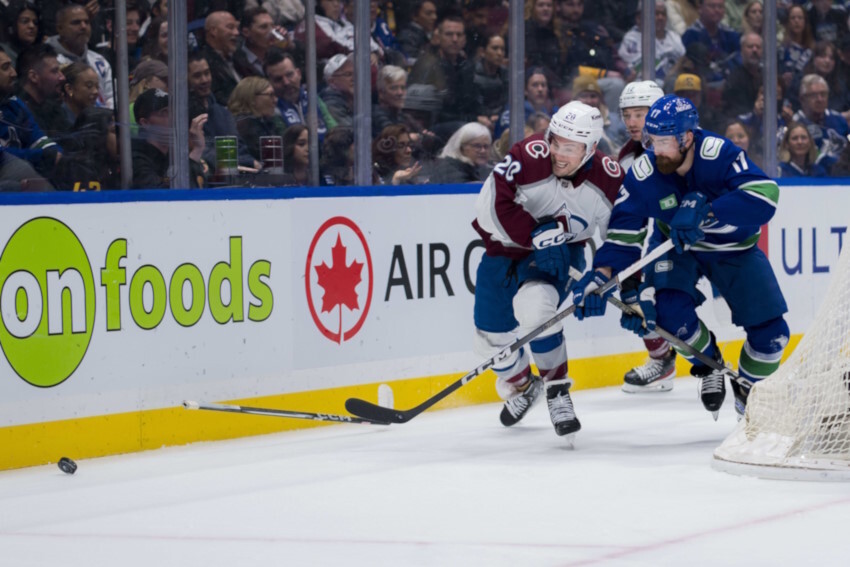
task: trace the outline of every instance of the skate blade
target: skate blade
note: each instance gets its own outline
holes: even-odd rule
[[[561,438],[566,447],[571,450],[575,450],[575,443],[577,432],[573,432],[563,436]]]
[[[639,386],[626,383],[622,384],[622,391],[630,394],[637,393],[654,393],[671,391],[673,388],[673,382],[671,378],[669,381],[664,381],[658,382],[645,386]]]
[[[718,421],[719,414],[719,410],[715,411],[710,412],[715,422]]]

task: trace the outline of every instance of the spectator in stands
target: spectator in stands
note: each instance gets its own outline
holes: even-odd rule
[[[615,56],[616,52],[613,39],[605,28],[597,22],[584,17],[584,0],[559,0],[558,8],[561,21],[561,34],[566,50],[566,60],[562,76],[573,77],[577,74],[592,74],[598,77],[621,77],[620,71],[624,70],[617,67]],[[619,97],[619,93],[624,85],[621,80],[615,99]],[[606,86],[600,85],[605,91]]]
[[[740,32],[743,31],[747,4],[749,0],[725,0],[724,13],[725,11],[723,22],[730,28]]]
[[[594,77],[578,75],[572,83],[572,91],[575,99],[594,108],[599,109],[603,119],[603,133],[598,143],[598,149],[608,156],[616,156],[621,146],[625,143],[629,136],[624,124],[618,113],[611,113],[603,101],[602,91]]]
[[[708,61],[708,50],[706,46],[701,43],[695,42],[685,48],[685,55],[680,58],[670,70],[663,83],[663,90],[667,93],[673,92],[675,83],[678,76],[684,73],[696,75],[704,82],[703,72],[708,71],[709,66]]]
[[[328,132],[322,146],[320,162],[321,186],[341,186],[352,185],[354,181],[354,132],[352,128],[344,127],[336,127]]]
[[[837,44],[850,33],[848,26],[848,14],[844,6],[837,4],[832,0],[812,0],[806,4],[808,11],[808,17],[815,41],[827,41]]]
[[[398,40],[401,50],[407,57],[409,64],[413,65],[422,52],[429,44],[431,35],[434,31],[437,19],[437,9],[435,3],[431,0],[415,0],[413,7],[413,16],[409,24],[398,33]]]
[[[809,74],[804,77],[801,83],[800,90],[801,109],[794,114],[793,120],[802,124],[807,128],[819,153],[827,159],[836,160],[847,144],[850,131],[847,120],[838,112],[828,108],[829,92],[829,87],[825,79],[819,75]]]
[[[351,54],[354,49],[354,25],[344,18],[343,11],[344,6],[342,0],[318,0],[316,7],[315,21],[316,31],[316,54],[319,61],[323,62],[338,54]],[[305,28],[306,22],[302,22],[296,29],[296,39],[303,44],[306,40],[306,32]],[[376,42],[370,38],[370,51],[374,54],[373,63],[377,61],[380,48]]]
[[[850,144],[848,144],[840,155],[836,163],[832,165],[831,175],[838,177],[850,177]]]
[[[303,0],[246,0],[245,5],[246,11],[257,7],[261,7],[267,10],[276,24],[283,26],[293,26],[302,21],[305,15],[305,9]]]
[[[786,128],[779,154],[780,177],[824,177],[828,176],[827,170],[822,163],[824,156],[818,156],[818,151],[805,125],[793,122]]]
[[[759,88],[763,85],[762,71],[761,71],[763,47],[762,37],[754,33],[748,32],[741,36],[740,44],[742,64],[734,68],[730,73],[725,83],[723,91],[723,111],[728,116],[736,116],[747,112],[753,105],[758,95]]]
[[[170,180],[168,176],[170,143],[172,136],[170,129],[169,94],[159,89],[150,89],[139,96],[134,107],[136,120],[140,127],[140,135],[132,140],[133,177],[132,188],[137,189],[160,188],[170,188]],[[192,119],[189,132],[190,187],[194,188],[203,187],[206,175],[202,161],[202,154],[204,146],[203,127],[207,117],[202,114]]]
[[[235,118],[239,136],[245,144],[250,155],[259,162],[262,158],[260,148],[260,136],[282,136],[285,129],[281,119],[276,113],[277,97],[272,86],[266,79],[259,77],[246,77],[237,86],[231,95],[228,105],[228,109]]]
[[[806,11],[800,6],[796,5],[789,8],[787,19],[784,24],[784,32],[782,41],[778,48],[778,54],[779,62],[778,71],[782,79],[783,86],[787,92],[795,81],[795,75],[802,76],[803,69],[811,58],[814,41],[811,29],[808,23]]]
[[[492,142],[490,131],[484,126],[477,122],[471,122],[464,125],[453,134],[439,155],[439,159],[434,163],[429,182],[443,184],[477,182],[483,181],[489,173],[488,168]]]
[[[512,146],[510,139],[510,129],[506,129],[498,139],[493,143],[492,160],[494,163],[502,160],[507,154]],[[523,140],[536,132],[530,126],[526,125],[524,131]],[[548,125],[548,119],[547,117],[547,127]]]
[[[439,122],[450,123],[446,130],[453,131],[458,127],[460,122],[469,118],[465,111],[464,97],[470,93],[462,93],[462,70],[465,59],[463,49],[465,38],[465,25],[460,16],[449,14],[441,19],[437,27],[439,44],[437,48],[428,50],[420,56],[411,71],[408,80],[408,85],[419,84],[433,85],[441,96],[441,108],[437,118]]]
[[[25,49],[19,56],[17,66],[19,89],[19,96],[31,112],[40,128],[52,139],[59,139],[72,130],[72,124],[69,120],[62,106],[61,93],[65,78],[60,69],[56,52],[48,45],[41,44]]]
[[[402,66],[407,65],[407,61],[406,57],[403,53],[399,44],[389,26],[385,18],[380,14],[380,2],[377,0],[370,0],[371,39],[378,45],[379,49],[378,53],[384,63]],[[351,1],[346,4],[347,11],[353,11],[356,2]],[[354,21],[353,15],[349,20]]]
[[[168,59],[168,24],[167,20],[161,19],[154,19],[151,23],[148,29],[147,38],[142,51],[143,58],[154,59],[167,63]]]
[[[130,105],[131,125],[134,135],[137,131],[137,125],[134,120],[133,108],[135,101],[141,93],[153,88],[162,90],[168,93],[168,69],[166,64],[161,61],[152,59],[143,61],[134,69],[130,81],[129,99]]]
[[[71,4],[60,9],[57,15],[57,35],[49,38],[46,42],[57,51],[59,64],[64,65],[81,61],[91,67],[96,74],[99,85],[99,103],[109,108],[114,108],[114,93],[112,69],[107,60],[101,55],[92,50],[88,49],[87,45],[91,37],[91,27],[89,14],[83,6]]]
[[[477,120],[493,131],[501,113],[508,101],[509,84],[508,71],[505,65],[505,42],[500,34],[492,34],[486,41],[486,45],[479,49],[478,55],[473,59],[466,62],[462,77],[462,91],[468,107],[469,114],[477,116]]]
[[[242,78],[236,69],[233,57],[237,49],[240,35],[239,30],[239,25],[233,14],[223,11],[217,11],[209,14],[205,20],[205,45],[202,52],[209,64],[212,74],[212,91],[219,104],[226,105],[232,92]]]
[[[465,0],[462,12],[466,27],[466,41],[465,50],[467,59],[471,59],[477,55],[480,49],[484,48],[487,41],[491,34],[490,27],[490,15],[492,7],[496,4],[498,0]]]
[[[206,114],[208,118],[204,124],[203,129],[205,141],[202,157],[213,171],[217,165],[215,142],[215,138],[219,136],[235,136],[239,135],[234,117],[228,109],[218,103],[212,92],[212,77],[209,65],[203,54],[198,51],[189,55],[188,64],[189,111],[190,119],[202,114]],[[238,166],[255,170],[260,168],[260,162],[253,157],[242,138],[238,138],[237,154]]]
[[[77,62],[61,68],[66,80],[63,86],[63,98],[66,115],[71,123],[75,122],[78,115],[86,108],[96,106],[99,99],[99,82],[96,72],[84,62]]]
[[[386,127],[373,141],[372,148],[373,164],[373,181],[377,184],[389,184],[394,185],[413,184],[419,182],[418,177],[422,169],[421,165],[413,160],[412,142],[408,128],[400,123]]]
[[[850,75],[840,72],[837,62],[837,56],[835,46],[829,41],[817,41],[814,46],[812,58],[803,70],[803,76],[814,73],[821,76],[826,80],[829,87],[829,96],[828,107],[840,111],[847,120],[850,116]],[[802,75],[793,88],[799,93],[799,83],[802,79]]]
[[[636,15],[640,13],[640,0],[594,0],[585,4],[584,17],[589,20],[597,22],[605,28],[615,43],[621,42],[627,30],[632,27]]]
[[[525,7],[525,57],[527,66],[543,67],[552,88],[559,88],[563,85],[560,77],[561,71],[565,62],[566,48],[562,37],[563,31],[560,26],[560,22],[555,22],[554,0],[526,0]]]
[[[655,76],[657,80],[664,80],[679,58],[685,55],[685,49],[680,36],[667,27],[667,9],[664,0],[655,0]],[[618,51],[619,58],[629,66],[630,74],[635,75],[640,72],[643,64],[641,23],[642,15],[638,11],[635,17],[635,25],[626,33],[621,42]]]
[[[307,124],[306,118],[308,111],[308,97],[306,88],[302,84],[302,73],[291,54],[273,47],[267,54],[264,67],[266,76],[272,85],[277,96],[277,107],[285,128],[297,124]],[[317,133],[320,145],[328,128],[328,124],[335,128],[336,123],[328,111],[322,99],[317,97],[318,113]]]
[[[531,133],[541,133],[545,132],[549,125],[550,121],[550,117],[540,112],[534,112],[526,121],[525,127],[531,131]]]
[[[65,145],[65,157],[58,165],[54,178],[57,189],[79,192],[90,191],[99,191],[103,189],[118,189],[120,185],[118,144],[113,112],[108,109],[95,107],[89,107],[81,112],[73,126],[73,136]]]
[[[409,131],[419,134],[420,130],[416,122],[403,112],[407,91],[407,72],[402,68],[391,65],[386,65],[379,71],[377,79],[377,88],[378,104],[372,106],[372,137],[377,137],[387,126],[401,124],[407,126]]]
[[[269,49],[278,42],[272,34],[272,30],[276,30],[280,35],[286,32],[280,26],[276,27],[271,15],[265,8],[253,8],[245,11],[241,21],[240,30],[243,40],[243,44],[236,52],[233,57],[235,69],[242,77],[253,76],[265,77],[265,72],[263,67],[266,55]]]
[[[141,4],[133,0],[125,0],[127,4],[126,9],[126,36],[128,51],[128,68],[132,71],[141,59],[142,51],[140,40],[141,25],[147,18],[147,0],[141,0]],[[117,54],[116,47],[114,43],[114,11],[105,17],[106,28],[108,32],[106,45],[96,45],[97,51],[107,59],[112,68],[116,68]]]
[[[754,153],[763,154],[763,150],[764,128],[763,124],[764,112],[764,90],[762,86],[759,90],[757,97],[752,109],[749,113],[739,115],[738,118],[748,129],[752,133],[751,140],[751,149]],[[781,141],[783,127],[792,120],[793,113],[793,109],[789,101],[783,97],[783,89],[780,81],[777,85],[776,91],[778,116],[777,117],[777,125],[776,142],[778,147]]]
[[[761,36],[763,33],[764,18],[763,9],[763,4],[761,0],[752,0],[747,5],[744,11],[742,26],[743,32],[755,33]]]
[[[668,25],[673,31],[681,36],[699,17],[698,8],[698,4],[699,0],[665,0],[668,12]]]
[[[14,65],[16,65],[18,54],[27,48],[42,43],[42,31],[40,23],[40,10],[32,0],[12,0],[5,9],[3,26],[5,30],[0,36],[5,38],[4,42],[0,44]]]
[[[338,54],[329,59],[325,65],[323,73],[327,86],[322,91],[320,95],[326,106],[327,110],[338,126],[353,127],[354,107],[354,56]]]
[[[760,146],[751,143],[752,137],[748,127],[740,119],[735,119],[728,123],[723,135],[730,140],[736,145],[747,153],[751,160],[761,167],[763,162],[763,157],[760,150]]]
[[[550,117],[554,114],[556,108],[553,104],[550,98],[548,84],[544,69],[536,67],[527,70],[524,94],[525,95],[524,108],[525,112],[524,121],[527,121],[536,112],[542,113]],[[495,136],[501,136],[502,132],[510,126],[510,111],[508,107],[502,114],[497,125],[495,132]]]
[[[691,25],[683,35],[682,40],[685,47],[696,42],[704,44],[708,49],[708,61],[710,67],[705,77],[709,83],[717,83],[723,81],[727,74],[730,64],[739,51],[740,38],[739,33],[722,23],[725,13],[725,0],[701,0],[699,7],[699,19]]]
[[[305,186],[309,185],[309,129],[303,124],[294,124],[286,129],[283,136],[283,150],[284,172],[293,175],[295,182],[299,185]]]
[[[38,165],[42,170],[49,171],[61,157],[61,148],[43,134],[28,109],[14,94],[17,73],[8,55],[0,48],[0,114],[3,118],[0,122],[0,190],[26,190],[30,185],[39,189],[52,189],[51,185],[33,168]]]

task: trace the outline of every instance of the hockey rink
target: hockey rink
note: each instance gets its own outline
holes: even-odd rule
[[[611,389],[574,392],[574,402],[583,426],[572,451],[554,434],[544,404],[538,404],[522,424],[509,430],[499,425],[497,404],[427,413],[402,426],[339,425],[225,442],[204,443],[122,456],[76,461],[80,468],[72,477],[52,465],[0,472],[0,564],[15,567],[55,565],[145,567],[158,566],[339,565],[390,566],[446,565],[529,566],[625,565],[630,566],[847,565],[850,548],[850,484],[773,481],[733,476],[710,469],[711,453],[735,424],[731,392],[716,424],[698,402],[695,381],[684,377],[670,393],[635,396]],[[234,415],[231,419],[275,419]]]

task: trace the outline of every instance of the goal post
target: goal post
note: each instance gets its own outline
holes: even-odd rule
[[[714,452],[712,468],[735,474],[791,480],[850,480],[850,245],[841,253],[826,295],[810,327],[786,362],[771,376],[755,385],[749,395],[746,413],[735,429]]]

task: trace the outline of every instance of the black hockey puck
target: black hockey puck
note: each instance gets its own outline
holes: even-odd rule
[[[77,469],[77,464],[71,459],[66,457],[62,457],[58,462],[58,466],[64,473],[73,475]]]

